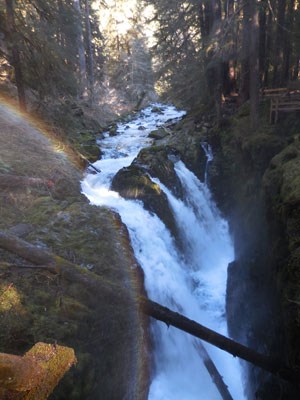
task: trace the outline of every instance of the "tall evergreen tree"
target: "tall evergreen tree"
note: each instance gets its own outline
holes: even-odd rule
[[[77,15],[77,38],[78,54],[79,66],[80,86],[80,90],[82,95],[85,91],[86,89],[86,76],[87,74],[85,50],[84,41],[82,22],[83,18],[82,15],[81,4],[80,0],[74,0],[74,5]]]
[[[11,52],[11,63],[14,69],[16,84],[18,92],[19,104],[21,110],[26,112],[26,104],[24,83],[19,48],[17,41],[17,32],[15,22],[14,9],[14,5],[13,0],[5,0],[6,5],[7,27],[7,34],[8,44],[10,48]]]

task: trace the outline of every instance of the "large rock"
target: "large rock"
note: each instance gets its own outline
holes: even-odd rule
[[[176,235],[177,230],[175,221],[166,196],[162,191],[159,185],[151,181],[146,170],[136,165],[130,165],[132,166],[121,169],[115,176],[112,182],[112,189],[120,193],[122,197],[129,199],[141,200],[143,202],[145,209],[156,214],[167,226],[173,235]]]
[[[212,137],[215,156],[210,173],[213,192],[219,206],[228,218],[234,241],[236,261],[230,265],[228,272],[227,299],[227,311],[229,331],[233,338],[263,353],[267,352],[275,357],[286,359],[293,365],[300,365],[299,353],[300,343],[299,317],[300,279],[296,265],[299,261],[299,151],[295,144],[288,146],[290,139],[279,134],[269,126],[261,127],[258,132],[248,131],[249,120],[244,116],[231,121],[231,125],[222,131],[216,131]],[[299,390],[288,384],[281,388],[281,383],[274,377],[248,364],[246,392],[249,399],[273,399],[281,389],[283,398],[294,399],[299,398]]]
[[[268,214],[268,223],[273,241],[273,250],[278,259],[277,280],[278,289],[282,299],[283,319],[288,338],[287,343],[287,352],[292,363],[296,365],[300,365],[300,275],[299,267],[300,263],[300,142],[298,137],[297,139],[272,159],[269,167],[263,177],[263,183],[266,193],[266,198]]]
[[[174,169],[174,163],[172,160],[172,155],[179,158],[179,154],[177,150],[168,146],[153,146],[142,150],[139,154],[137,158],[134,162],[134,165],[142,167],[151,176],[157,178],[175,194],[180,197],[182,196],[182,190],[180,181],[177,176]]]
[[[160,128],[160,129],[152,131],[148,136],[153,139],[158,140],[163,139],[168,136],[168,132],[167,132],[162,128]]]

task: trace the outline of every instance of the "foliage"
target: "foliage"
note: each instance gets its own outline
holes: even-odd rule
[[[288,81],[299,78],[299,23],[299,0],[278,1],[257,0],[250,3],[244,0],[194,0],[187,2],[176,0],[151,0],[144,3],[153,6],[151,21],[156,27],[156,43],[153,48],[153,54],[157,61],[157,74],[162,92],[191,108],[198,108],[200,103],[214,100],[217,108],[222,96],[227,96],[238,90],[241,103],[249,98],[249,88],[253,88],[256,84],[254,80],[259,78],[259,85],[265,87],[286,85]],[[257,97],[258,85],[251,97]],[[254,25],[255,17],[258,21],[258,26]]]
[[[7,0],[13,8],[13,20],[11,24],[5,21],[8,12],[6,8],[7,1],[0,0],[0,13],[1,17],[0,30],[3,39],[0,43],[0,53],[3,57],[3,67],[7,61],[10,65],[10,78],[14,81],[17,77],[13,72],[21,69],[23,75],[21,79],[26,88],[32,89],[38,93],[40,98],[74,96],[87,97],[92,102],[103,94],[103,89],[109,87],[124,91],[130,101],[137,102],[144,97],[146,92],[153,92],[153,81],[151,60],[139,20],[138,2],[134,0],[128,14],[127,4],[121,0],[110,2],[83,0],[58,0],[51,2],[43,0],[34,0],[30,2],[26,0]],[[123,16],[125,20],[125,28],[120,26]],[[18,58],[13,58],[16,51]]]

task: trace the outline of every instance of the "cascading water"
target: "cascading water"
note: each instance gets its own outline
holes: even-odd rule
[[[209,163],[213,160],[213,156],[211,148],[208,143],[204,142],[201,143],[202,147],[206,155],[207,160],[206,165],[204,179],[205,177],[204,181],[207,185],[208,175],[208,171]]]
[[[165,106],[162,114],[153,113],[150,106],[134,121],[127,125],[119,125],[117,137],[106,137],[101,143],[101,148],[104,152],[103,159],[95,163],[96,167],[101,169],[101,173],[96,175],[89,174],[82,183],[82,191],[94,205],[105,205],[117,210],[128,229],[135,255],[145,273],[145,285],[149,298],[185,315],[223,334],[227,334],[225,315],[226,272],[228,263],[233,260],[233,249],[226,222],[222,219],[212,199],[206,184],[201,183],[193,173],[189,171],[181,161],[175,162],[175,170],[181,182],[185,194],[184,201],[176,198],[169,189],[153,178],[166,194],[176,221],[180,229],[184,250],[179,252],[170,233],[159,218],[145,210],[140,201],[126,200],[109,189],[112,178],[119,169],[130,164],[141,148],[151,144],[148,133],[170,119],[180,118],[184,113],[176,111],[173,107]],[[162,323],[156,322],[152,324],[154,342],[154,358],[155,364],[149,396],[149,400],[217,400],[222,398],[204,366],[196,344],[196,339]],[[232,397],[236,400],[244,399],[242,388],[238,361],[231,356],[212,346],[205,344],[206,349],[229,387]]]

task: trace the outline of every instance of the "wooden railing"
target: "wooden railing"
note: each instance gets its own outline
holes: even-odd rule
[[[292,83],[285,88],[261,89],[261,96],[266,98],[270,98],[271,101],[270,106],[270,123],[277,123],[279,115],[279,112],[289,112],[300,111],[300,89],[298,84]]]
[[[287,94],[288,93],[288,89],[286,88],[273,88],[271,89],[262,89],[261,91],[261,95],[264,97],[271,98],[276,97]]]
[[[273,118],[274,116],[274,123],[277,123],[278,119],[279,112],[287,112],[300,111],[300,96],[292,96],[286,95],[288,96],[284,96],[271,98],[270,113],[270,123],[272,123],[273,122]]]

